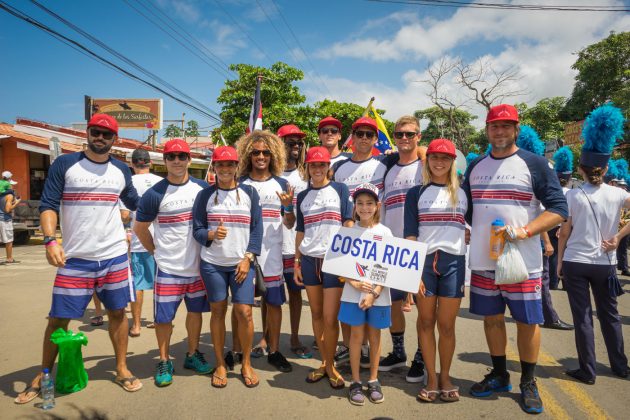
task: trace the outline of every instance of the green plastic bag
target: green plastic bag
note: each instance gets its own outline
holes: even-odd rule
[[[75,334],[72,331],[59,328],[51,335],[51,341],[58,346],[59,350],[58,367],[55,382],[55,387],[56,391],[63,394],[67,394],[77,392],[85,388],[88,382],[88,375],[84,367],[81,346],[86,346],[88,342],[87,338],[82,332]]]

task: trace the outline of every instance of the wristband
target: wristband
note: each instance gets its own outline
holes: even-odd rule
[[[53,241],[50,241],[44,244],[45,247],[48,247],[58,245],[57,241],[55,240],[51,240]]]
[[[301,259],[299,258],[295,258],[294,261],[294,265],[300,265]]]
[[[293,213],[294,209],[294,207],[292,203],[291,205],[287,206],[283,206],[284,212],[289,213]]]
[[[528,226],[523,226],[522,228],[525,232],[528,238],[531,238],[532,237],[532,233],[530,231],[527,227]]]

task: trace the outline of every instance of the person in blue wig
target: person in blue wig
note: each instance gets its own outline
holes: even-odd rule
[[[546,328],[561,330],[572,330],[573,326],[561,320],[554,307],[550,291],[551,285],[551,280],[550,271],[555,271],[556,265],[550,267],[550,257],[556,253],[557,245],[553,245],[549,232],[541,232],[540,236],[541,240],[543,260],[542,285],[542,306],[544,322],[542,326]],[[520,148],[533,153],[539,156],[543,156],[545,151],[545,145],[535,130],[531,127],[523,124],[516,141],[516,145]],[[541,203],[541,211],[545,211]],[[558,230],[558,225],[554,229]]]
[[[595,384],[597,374],[591,300],[591,290],[596,306],[597,314],[613,374],[626,379],[630,371],[624,349],[621,318],[617,309],[617,297],[623,293],[615,268],[616,262],[615,250],[624,234],[630,233],[630,229],[623,229],[623,234],[618,232],[621,209],[630,209],[630,194],[622,189],[605,184],[603,178],[608,170],[609,160],[616,142],[623,136],[624,118],[621,111],[609,103],[595,109],[586,119],[582,133],[584,140],[580,160],[579,171],[585,181],[583,185],[571,190],[566,195],[570,215],[560,228],[557,275],[564,276],[564,285],[567,290],[575,328],[575,339],[579,364],[578,368],[567,370],[566,374],[586,384]]]

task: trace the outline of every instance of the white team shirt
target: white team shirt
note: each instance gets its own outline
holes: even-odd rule
[[[364,161],[358,162],[348,159],[336,164],[333,168],[334,172],[333,181],[345,184],[348,188],[351,196],[358,185],[365,183],[370,183],[376,186],[379,190],[379,199],[383,198],[383,187],[385,174],[387,171],[387,166],[380,160],[371,157]]]
[[[285,171],[282,176],[294,189],[294,194],[293,205],[296,206],[298,194],[306,189],[307,185],[306,181],[302,179],[298,170],[291,170]],[[282,256],[293,256],[295,253],[295,234],[296,236],[295,225],[292,229],[288,229],[283,225],[282,227],[283,231],[283,235]]]
[[[132,182],[137,191],[139,196],[142,197],[146,191],[157,183],[163,180],[163,178],[157,175],[150,173],[138,174],[132,176]],[[131,252],[147,252],[135,234],[132,229],[130,249]],[[131,212],[131,225],[132,227],[136,216],[136,211]],[[150,225],[149,230],[153,236],[153,225]]]
[[[391,168],[385,176],[384,185],[382,211],[382,218],[383,224],[389,228],[395,237],[403,238],[403,225],[405,198],[409,190],[413,187],[422,184],[422,163],[419,159],[415,161],[405,165],[398,163]]]

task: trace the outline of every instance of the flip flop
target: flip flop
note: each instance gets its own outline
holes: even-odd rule
[[[459,392],[459,387],[455,387],[455,388],[448,390],[441,390],[440,393],[440,400],[444,402],[455,402],[459,401],[460,397]]]
[[[90,323],[91,326],[100,326],[104,324],[103,317],[104,316],[95,316],[91,318]]]
[[[416,398],[420,401],[430,403],[432,403],[437,399],[440,392],[439,390],[427,390],[426,388],[422,388]]]
[[[339,389],[343,389],[345,386],[345,382],[342,376],[340,375],[335,378],[330,378],[329,376],[329,384],[332,388],[337,390]]]
[[[307,377],[306,378],[306,382],[309,383],[314,383],[318,382],[328,375],[327,374],[325,370],[326,369],[317,369],[310,371]]]
[[[139,390],[143,387],[143,385],[140,381],[136,387],[134,387],[131,385],[134,381],[138,379],[137,377],[133,376],[130,377],[124,378],[120,378],[116,377],[113,381],[124,389],[125,391],[130,392],[135,392]]]
[[[217,373],[213,373],[212,376],[211,386],[215,388],[220,388],[218,389],[225,388],[227,385],[227,376],[222,377],[215,374]],[[215,380],[219,380],[220,382],[216,385]]]
[[[312,353],[308,352],[308,348],[304,346],[298,346],[294,347],[290,347],[292,348],[290,349],[298,358],[303,359],[309,359],[313,357]]]
[[[241,370],[241,376],[246,387],[249,388],[254,388],[258,386],[260,382],[259,378],[255,383],[251,376],[247,375],[244,374],[242,368]],[[249,384],[246,382],[249,381]]]
[[[19,394],[25,394],[34,393],[26,399],[22,401],[19,397],[19,396],[14,399],[14,403],[22,405],[30,402],[40,395],[41,391],[41,387],[37,387],[33,385],[29,386],[22,392]]]
[[[151,329],[155,329],[155,325],[152,321],[151,323],[147,324],[146,328]]]
[[[11,261],[5,261],[5,264],[17,264],[21,262],[18,260],[13,260]]]

